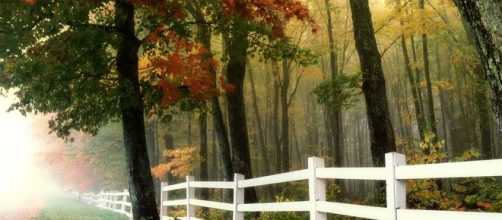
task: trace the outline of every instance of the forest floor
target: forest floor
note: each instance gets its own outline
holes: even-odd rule
[[[6,213],[0,214],[0,220],[71,220],[127,220],[127,217],[107,210],[103,210],[85,203],[74,197],[61,197],[59,198],[50,199],[40,208],[35,208],[19,212]]]

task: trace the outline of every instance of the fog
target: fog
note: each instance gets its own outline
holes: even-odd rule
[[[44,203],[52,196],[59,194],[60,188],[55,182],[51,180],[50,173],[40,156],[40,152],[50,146],[44,146],[48,143],[47,139],[52,138],[47,132],[47,123],[40,123],[44,118],[40,116],[29,115],[25,117],[18,112],[6,112],[9,106],[13,103],[14,99],[11,95],[6,96],[0,96],[0,213],[10,212],[20,210],[34,209],[43,207]]]

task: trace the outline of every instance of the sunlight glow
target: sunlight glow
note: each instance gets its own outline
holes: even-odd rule
[[[32,130],[34,123],[33,116],[23,117],[19,112],[11,112],[7,113],[6,111],[14,99],[10,96],[6,97],[0,95],[0,212],[13,210],[21,207],[25,207],[39,206],[42,202],[42,197],[51,189],[55,188],[48,177],[48,173],[41,167],[40,158],[36,155],[41,148],[40,140],[44,137],[34,137]]]

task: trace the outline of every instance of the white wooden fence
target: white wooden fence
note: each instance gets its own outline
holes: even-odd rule
[[[193,177],[187,177],[186,182],[169,186],[164,182],[161,187],[161,207],[160,214],[162,219],[174,219],[167,216],[167,207],[178,206],[186,206],[187,216],[177,219],[200,219],[195,217],[195,206],[229,211],[233,213],[233,220],[243,220],[245,212],[310,212],[310,220],[327,220],[327,213],[372,219],[393,220],[502,220],[502,213],[465,212],[449,211],[416,210],[406,209],[406,181],[412,179],[447,178],[480,177],[502,176],[502,160],[492,160],[420,165],[406,165],[405,155],[395,153],[388,153],[385,158],[386,166],[379,168],[325,168],[323,160],[315,157],[309,158],[307,169],[280,174],[250,179],[245,179],[241,174],[235,174],[234,181],[230,182],[208,182],[194,181]],[[331,202],[326,201],[326,179],[386,180],[386,207],[378,207]],[[309,195],[309,201],[304,201],[273,203],[260,203],[248,204],[244,203],[244,188],[289,182],[308,179]],[[233,189],[233,203],[227,203],[202,200],[195,198],[195,188],[228,189]],[[168,192],[175,190],[186,190],[186,198],[179,200],[169,200]]]
[[[132,207],[129,199],[130,195],[128,191],[124,190],[123,192],[101,192],[98,194],[90,193],[86,193],[82,196],[82,200],[87,203],[96,206],[100,208],[109,210],[118,213],[125,215],[131,219],[133,218],[132,211]]]

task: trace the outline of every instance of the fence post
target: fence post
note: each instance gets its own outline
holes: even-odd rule
[[[112,209],[113,205],[112,207],[113,201],[113,197],[111,193],[112,192],[109,192],[108,197],[108,209],[111,210],[112,210]]]
[[[102,189],[98,195],[97,193],[97,197],[98,201],[97,199],[97,204],[100,209],[102,208],[102,192],[103,194]]]
[[[119,199],[119,193],[117,192],[115,199],[115,210],[120,212],[121,210],[121,206],[119,209],[119,206],[121,202]]]
[[[105,191],[103,194],[103,203],[104,203],[103,207],[106,209],[108,205],[108,201],[107,203],[108,199],[108,196]]]
[[[323,179],[318,179],[316,176],[316,168],[320,168],[324,167],[324,160],[320,158],[314,157],[308,158],[309,182],[309,190],[310,212],[310,220],[327,220],[327,213],[317,212],[317,201],[326,201],[326,181]]]
[[[117,208],[117,204],[118,198],[117,194],[114,192],[112,196],[112,205],[113,203],[112,208],[115,212]]]
[[[161,182],[160,197],[160,215],[161,219],[162,217],[167,215],[167,207],[163,205],[164,200],[165,201],[168,201],[168,192],[163,190],[164,188],[164,187],[168,186],[168,182]]]
[[[113,195],[112,193],[114,192],[109,192],[108,201],[108,208],[109,210],[113,210],[113,206],[114,202],[113,199]]]
[[[115,209],[119,212],[121,212],[122,207],[121,206],[122,201],[118,198],[120,198],[120,194],[118,191],[116,195]]]
[[[128,203],[130,204],[128,205],[130,208],[128,212],[126,211],[130,216],[129,215],[129,220],[133,220],[134,218],[132,206],[132,201]],[[128,197],[130,201],[131,200],[131,196],[129,190],[127,189],[124,190],[127,192],[126,194],[126,198],[125,200],[127,204],[127,199]]]
[[[115,196],[113,190],[110,195],[110,209],[113,211],[115,208]]]
[[[191,217],[195,217],[195,207],[191,205],[191,201],[190,200],[195,198],[195,190],[191,189],[190,186],[190,182],[195,180],[193,176],[187,176],[186,179],[186,185],[187,183],[186,190],[186,198],[187,218],[190,219]]]
[[[106,202],[105,204],[106,199],[105,201],[105,196],[104,192],[101,192],[100,199],[101,208],[104,209],[106,208]]]
[[[115,202],[113,192],[110,192],[109,199],[109,208],[110,210],[114,210],[114,206]]]
[[[105,191],[104,196],[105,206],[104,204],[105,209],[108,209],[109,207],[109,196],[107,192],[106,193]]]
[[[397,209],[406,209],[406,180],[396,180],[395,175],[395,167],[398,166],[406,165],[406,159],[404,155],[398,153],[392,152],[385,155],[385,163],[387,171],[386,186],[386,196],[387,208],[390,212],[390,216],[389,216],[391,220],[397,220]]]
[[[128,192],[125,188],[123,194],[122,199],[121,211],[124,213],[126,213],[126,208],[127,198]]]
[[[245,179],[244,175],[235,173],[237,174],[234,174],[234,179],[233,198],[233,220],[244,220],[244,213],[238,211],[238,204],[243,204],[244,202],[244,198],[245,192],[244,194],[245,189],[243,188],[239,188],[239,181],[241,181]]]

